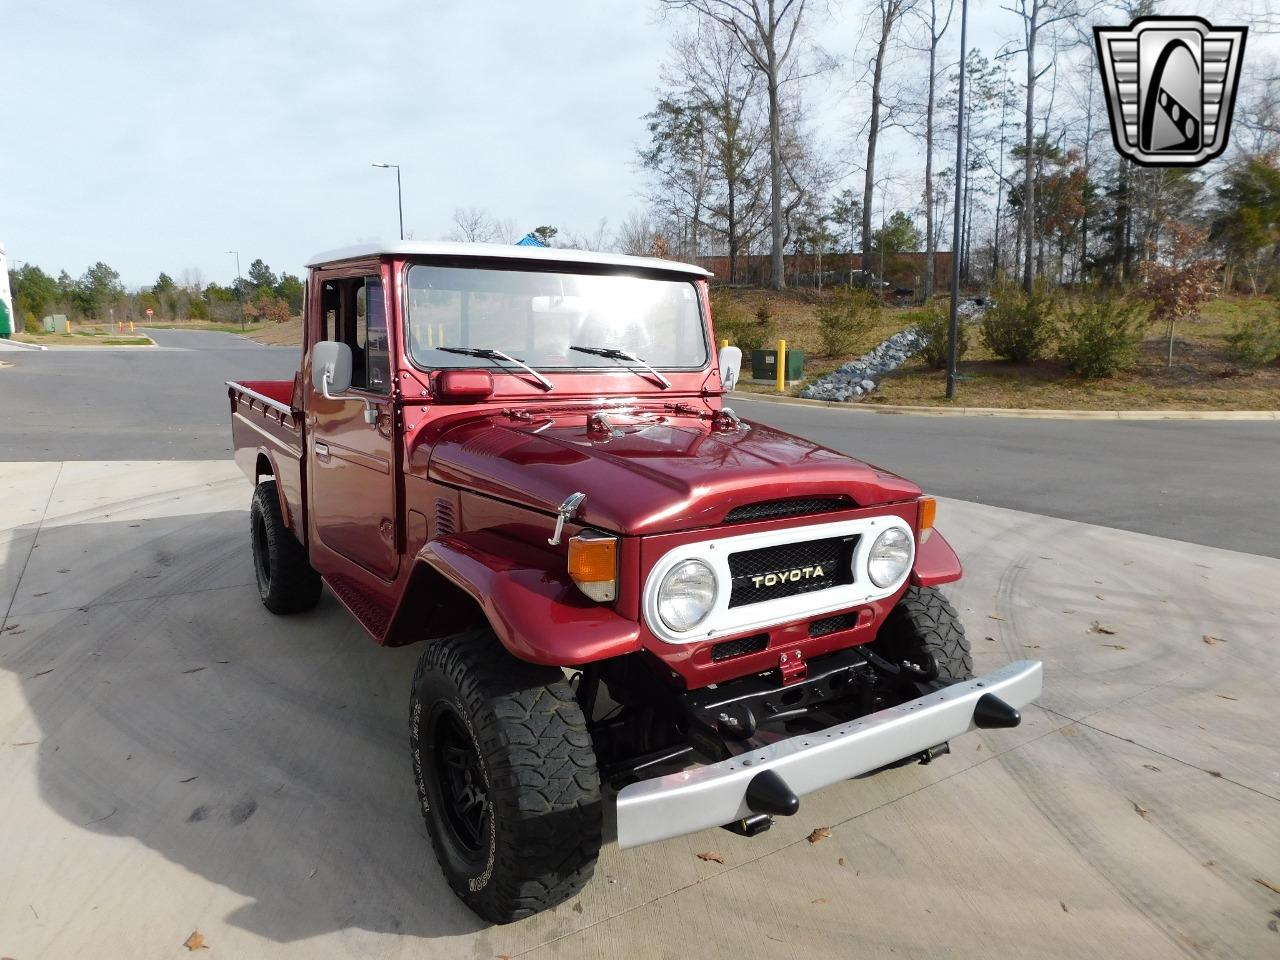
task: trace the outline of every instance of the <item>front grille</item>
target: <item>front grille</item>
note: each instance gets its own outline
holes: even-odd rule
[[[722,642],[713,645],[711,652],[711,659],[716,662],[765,650],[768,644],[768,634],[759,634],[751,636]]]
[[[803,594],[852,582],[851,557],[859,537],[855,535],[779,545],[731,554],[728,561],[732,580],[729,608]]]
[[[858,616],[856,610],[845,613],[839,614],[809,622],[808,632],[810,637],[819,637],[840,631],[853,628],[857,624]]]
[[[726,515],[724,523],[735,523],[794,517],[852,508],[854,504],[850,498],[843,496],[820,498],[802,498],[762,502],[736,507]]]

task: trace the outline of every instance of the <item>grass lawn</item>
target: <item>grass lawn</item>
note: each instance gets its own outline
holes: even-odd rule
[[[240,323],[231,323],[208,321],[176,321],[154,322],[145,325],[150,328],[220,332],[241,335],[258,342],[270,345],[293,345],[300,346],[302,341],[302,319],[298,317],[284,323],[246,322],[242,330]]]
[[[72,323],[72,332],[68,334],[46,333],[42,331],[16,333],[11,336],[21,342],[35,344],[85,347],[104,346],[152,346],[154,341],[142,334],[121,334],[117,327],[111,324],[98,324]]]
[[[1083,381],[1053,358],[1019,365],[996,358],[982,343],[977,324],[969,327],[970,348],[959,365],[960,380],[953,405],[975,407],[1061,409],[1199,409],[1280,410],[1280,361],[1252,373],[1237,372],[1225,358],[1225,337],[1238,319],[1280,309],[1275,300],[1264,298],[1224,298],[1206,305],[1198,319],[1181,323],[1176,331],[1172,368],[1168,364],[1168,343],[1163,326],[1151,326],[1137,365],[1103,380]],[[822,356],[815,297],[794,291],[735,290],[729,293],[750,314],[767,302],[780,336],[806,353],[805,375],[808,382],[872,348],[888,336],[910,325],[919,313],[910,308],[886,307],[879,322],[848,357]],[[878,390],[861,402],[894,405],[946,405],[944,372],[930,370],[918,357],[883,379]],[[740,381],[739,390],[773,394],[774,386]],[[803,384],[795,384],[787,392],[796,395]]]

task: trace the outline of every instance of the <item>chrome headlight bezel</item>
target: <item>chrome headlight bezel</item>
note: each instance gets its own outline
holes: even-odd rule
[[[719,587],[718,579],[714,570],[709,564],[700,559],[690,558],[675,564],[664,574],[655,594],[656,611],[666,627],[677,634],[685,634],[698,628],[707,618],[715,608]],[[695,617],[679,616],[672,603],[691,601],[695,611],[700,610]],[[674,590],[683,588],[685,592],[680,595],[673,595]]]
[[[866,556],[867,575],[874,585],[884,590],[902,581],[913,567],[915,552],[915,541],[909,530],[899,526],[893,526],[880,533],[873,542]]]

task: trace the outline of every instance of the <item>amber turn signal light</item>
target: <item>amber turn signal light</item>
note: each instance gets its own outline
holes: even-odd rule
[[[609,601],[615,599],[616,591],[618,539],[589,529],[569,539],[568,544],[568,572],[570,577],[584,594],[596,601]]]
[[[919,502],[919,539],[922,543],[928,539],[934,525],[937,507],[936,498],[929,496],[921,498]]]

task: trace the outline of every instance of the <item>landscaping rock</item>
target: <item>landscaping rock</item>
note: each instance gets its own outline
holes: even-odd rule
[[[912,326],[893,335],[864,355],[849,362],[802,389],[799,394],[801,398],[843,402],[860,398],[876,389],[880,378],[899,367],[925,346],[925,338]],[[960,302],[957,313],[962,324],[977,321],[989,304],[978,305],[972,299]]]

